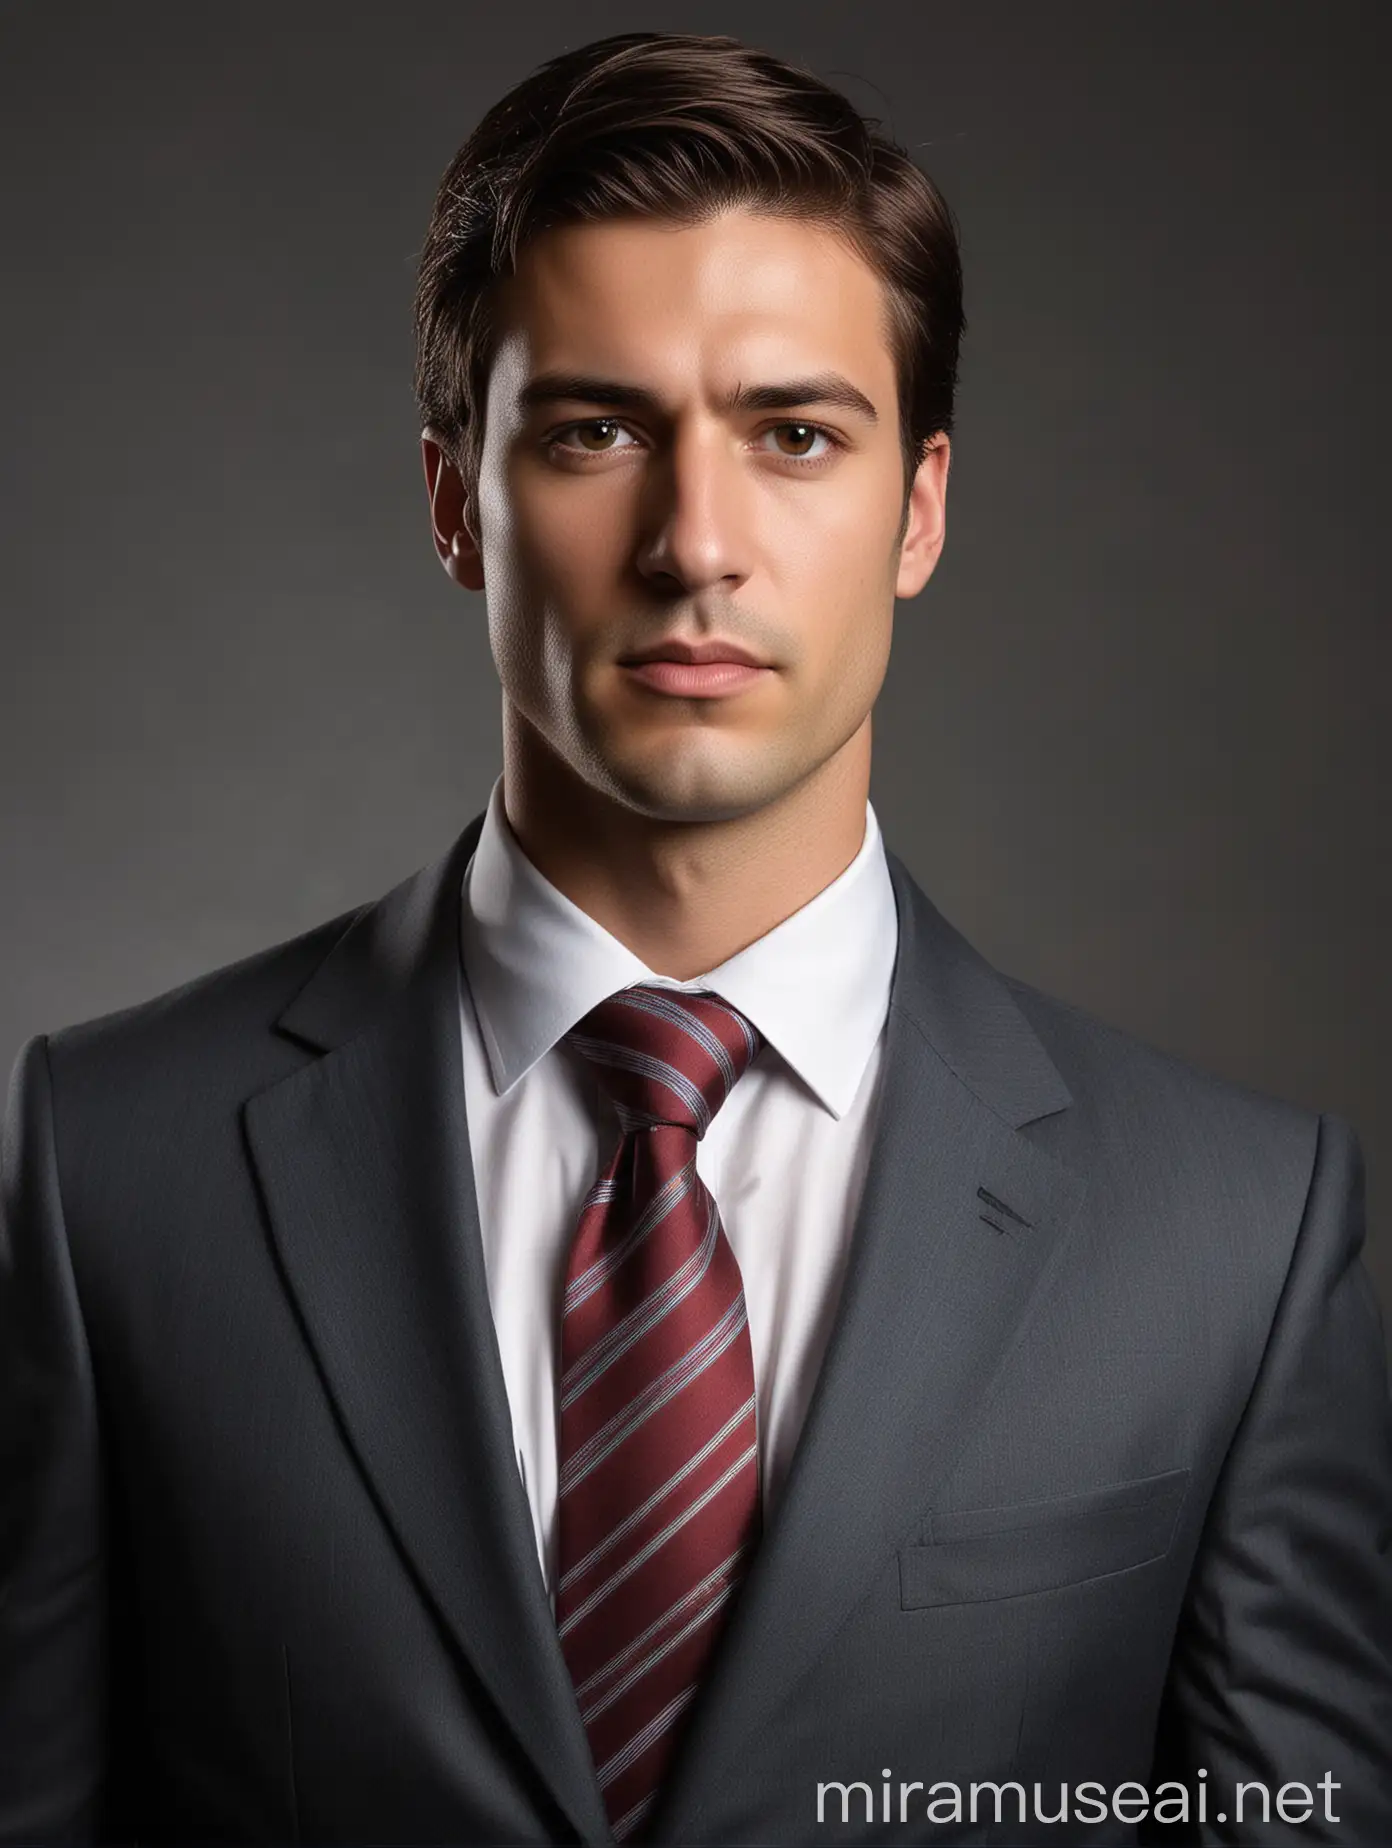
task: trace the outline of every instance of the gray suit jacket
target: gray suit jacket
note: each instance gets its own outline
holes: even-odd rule
[[[1392,1441],[1379,1316],[1362,1266],[1360,1154],[1349,1127],[1213,1079],[995,972],[944,920],[891,855],[900,922],[883,1107],[839,1314],[786,1490],[733,1615],[653,1829],[657,1840],[698,1843],[1137,1840],[1136,1808],[1089,1827],[1042,1823],[1065,1785],[1190,1780],[1186,1841],[1392,1840],[1392,1679],[1388,1572]],[[463,1104],[455,999],[457,893],[479,820],[434,864],[371,905],[146,1004],[28,1042],[15,1067],[6,1119],[0,1293],[0,1839],[602,1843],[610,1836],[535,1555],[485,1286]],[[1232,1821],[1237,1780],[1310,1786],[1310,1821]],[[983,1791],[972,1823],[969,1786],[1016,1781],[1028,1802]]]

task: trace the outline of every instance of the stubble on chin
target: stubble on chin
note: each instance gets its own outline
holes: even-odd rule
[[[655,821],[695,824],[735,820],[766,810],[816,771],[823,755],[787,734],[757,738],[747,734],[718,736],[712,731],[695,731],[683,737],[638,741],[613,731],[589,740],[590,769],[587,780],[624,806]]]

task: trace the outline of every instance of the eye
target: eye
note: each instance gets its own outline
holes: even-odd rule
[[[762,435],[775,438],[774,453],[793,460],[821,461],[841,445],[831,432],[817,424],[799,420],[784,422],[771,427]]]
[[[631,434],[617,420],[597,419],[571,425],[556,432],[549,440],[552,445],[574,453],[601,454],[632,445]],[[615,440],[622,437],[631,439],[626,443]]]

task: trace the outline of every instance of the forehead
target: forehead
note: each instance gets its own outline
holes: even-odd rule
[[[837,369],[853,379],[878,405],[893,388],[894,371],[884,286],[869,265],[834,231],[818,223],[735,210],[690,227],[641,217],[562,227],[542,233],[523,248],[515,273],[499,292],[496,367],[521,384],[530,373],[571,367],[677,390],[699,378],[717,389],[787,374]]]

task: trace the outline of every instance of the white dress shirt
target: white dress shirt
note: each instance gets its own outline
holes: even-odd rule
[[[766,1522],[783,1485],[825,1349],[839,1294],[877,1111],[885,1023],[897,941],[897,914],[878,824],[869,802],[862,848],[842,874],[790,917],[708,973],[682,983],[659,975],[548,881],[525,856],[506,819],[499,777],[462,888],[460,1012],[465,1099],[487,1277],[520,1470],[532,1512],[543,1575],[554,1602],[557,1481],[556,1383],[561,1291],[580,1204],[618,1137],[617,1117],[589,1063],[559,1040],[599,1001],[640,980],[685,991],[714,990],[750,1020],[767,1041],[697,1144],[696,1170],[713,1195],[743,1278],[755,1374],[763,1508]]]

